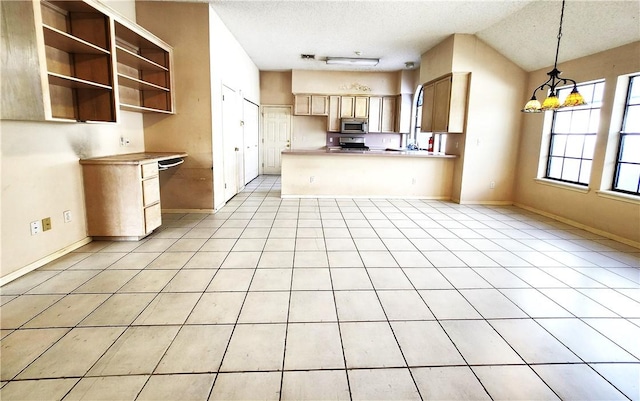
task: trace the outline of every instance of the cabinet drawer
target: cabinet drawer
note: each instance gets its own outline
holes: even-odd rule
[[[144,206],[147,206],[157,202],[160,200],[159,181],[159,177],[155,177],[150,179],[142,181],[143,191],[143,202]]]
[[[153,163],[142,164],[141,166],[142,174],[142,179],[152,177],[158,175],[158,166],[157,162],[153,162]]]
[[[161,207],[159,203],[152,206],[145,208],[144,212],[145,218],[145,229],[146,233],[150,233],[153,230],[161,225]]]

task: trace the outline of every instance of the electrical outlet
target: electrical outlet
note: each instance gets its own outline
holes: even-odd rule
[[[490,183],[490,189],[494,189],[495,187],[495,183],[496,182],[492,181]]]
[[[412,178],[412,185],[415,185],[416,183],[416,178]]]
[[[42,231],[47,231],[52,229],[51,218],[49,217],[45,217],[47,218],[42,219]]]
[[[333,138],[331,136],[329,139],[330,144],[331,143],[333,142]]]
[[[313,183],[315,179],[315,176],[310,176],[309,181],[311,183]]]
[[[130,143],[130,141],[123,136],[121,136],[120,139],[120,146],[128,146]]]
[[[35,235],[41,233],[42,231],[42,223],[39,219],[38,221],[33,221],[30,223],[30,227],[31,235]]]
[[[67,210],[63,212],[63,221],[66,223],[68,223],[72,221],[71,211],[69,210]]]

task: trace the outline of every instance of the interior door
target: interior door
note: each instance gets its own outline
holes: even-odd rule
[[[259,107],[255,104],[245,99],[243,103],[243,107],[244,123],[243,127],[244,145],[244,184],[246,184],[258,176],[259,172]]]
[[[290,107],[265,106],[263,109],[263,125],[264,137],[263,170],[264,174],[281,174],[281,151],[290,147],[291,133],[291,111]]]
[[[240,122],[237,98],[235,91],[223,85],[222,94],[223,94],[222,111],[223,141],[224,155],[223,159],[224,179],[224,196],[225,202],[238,193],[238,155],[240,148],[240,141],[241,137]]]

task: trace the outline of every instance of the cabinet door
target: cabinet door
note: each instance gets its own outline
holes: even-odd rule
[[[381,132],[381,121],[383,102],[383,97],[369,97],[369,132]]]
[[[328,115],[328,96],[320,95],[311,95],[311,115],[319,115],[324,116]]]
[[[435,91],[433,105],[433,132],[448,132],[450,103],[451,87],[451,77],[448,77],[435,83]]]
[[[433,112],[434,104],[435,88],[435,84],[425,84],[423,88],[423,100],[422,111],[421,132],[433,132]]]
[[[340,109],[340,118],[353,118],[355,114],[355,97],[351,96],[341,96]]]
[[[340,96],[329,96],[329,104],[327,124],[327,130],[330,132],[339,132],[341,128],[340,119]]]
[[[295,95],[294,111],[294,115],[311,115],[311,95]]]
[[[396,97],[384,97],[382,100],[381,125],[381,132],[394,132],[395,125],[396,109]]]
[[[367,97],[355,97],[355,106],[354,117],[357,118],[368,118],[369,114],[369,98]]]

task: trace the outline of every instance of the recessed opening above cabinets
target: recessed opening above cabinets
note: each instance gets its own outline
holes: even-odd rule
[[[122,18],[100,4],[92,1],[54,1],[4,1],[0,3],[7,34],[2,36],[2,50],[15,56],[2,58],[2,119],[29,120],[118,122],[119,108],[133,111],[173,113],[173,97],[170,71],[172,48],[136,24]]]

